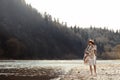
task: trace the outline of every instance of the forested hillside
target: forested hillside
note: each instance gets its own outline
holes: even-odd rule
[[[94,39],[97,46],[98,52],[98,56],[99,58],[108,59],[115,59],[120,58],[120,49],[119,51],[120,47],[120,32],[119,30],[115,31],[113,30],[109,30],[106,28],[102,29],[100,28],[96,28],[91,26],[88,30],[88,28],[81,28],[74,26],[76,27],[71,27],[71,30],[75,33],[81,38],[82,38],[83,43],[86,45],[87,40],[90,38]]]
[[[24,0],[0,0],[0,57],[4,59],[4,58],[9,59],[60,59],[77,58],[81,58],[82,56],[82,51],[83,49],[81,48],[83,45],[80,38],[69,29],[68,29],[66,25],[60,24],[58,20],[54,19],[56,20],[53,21],[51,16],[46,13],[43,15],[39,13],[29,5],[26,4]]]
[[[24,0],[0,0],[0,59],[79,59],[83,57],[84,50],[87,44],[87,40],[90,38],[96,39],[95,40],[95,41],[98,47],[98,57],[102,58],[106,58],[109,54],[113,54],[113,51],[117,51],[119,56],[119,52],[117,49],[119,49],[120,39],[120,31],[116,32],[105,29],[101,29],[93,28],[87,29],[72,27],[71,28],[67,27],[67,24],[63,24],[59,22],[59,19],[52,19],[52,16],[46,13],[42,14],[40,13],[35,9],[30,6],[31,5],[26,4]],[[111,58],[113,58],[113,56],[109,56],[108,59]]]

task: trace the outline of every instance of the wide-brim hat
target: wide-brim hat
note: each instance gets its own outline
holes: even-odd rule
[[[94,40],[90,39],[89,38],[89,43],[90,43],[94,44]]]

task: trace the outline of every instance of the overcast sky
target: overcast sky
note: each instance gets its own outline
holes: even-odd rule
[[[71,26],[77,25],[81,27],[90,27],[90,25],[97,27],[103,27],[101,28],[107,27],[109,29],[115,29],[113,30],[119,29],[120,31],[120,0],[26,0],[26,2],[30,4],[40,12],[42,13],[46,12],[51,15],[53,16],[51,17],[59,18],[60,21],[67,22],[68,26],[69,26],[73,25]]]

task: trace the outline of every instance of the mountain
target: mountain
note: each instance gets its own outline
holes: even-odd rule
[[[81,41],[80,37],[79,37],[71,30],[66,27],[67,26],[62,24],[57,20],[52,21],[52,16],[46,13],[44,14],[39,13],[36,9],[32,8],[31,5],[26,4],[24,0],[0,0],[0,58],[3,59],[65,59],[78,58],[82,58],[83,54],[82,55],[83,49],[79,47],[84,46]]]

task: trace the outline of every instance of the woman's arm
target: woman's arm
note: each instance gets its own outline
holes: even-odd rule
[[[97,46],[95,44],[94,49],[94,53],[96,57],[97,55]]]

